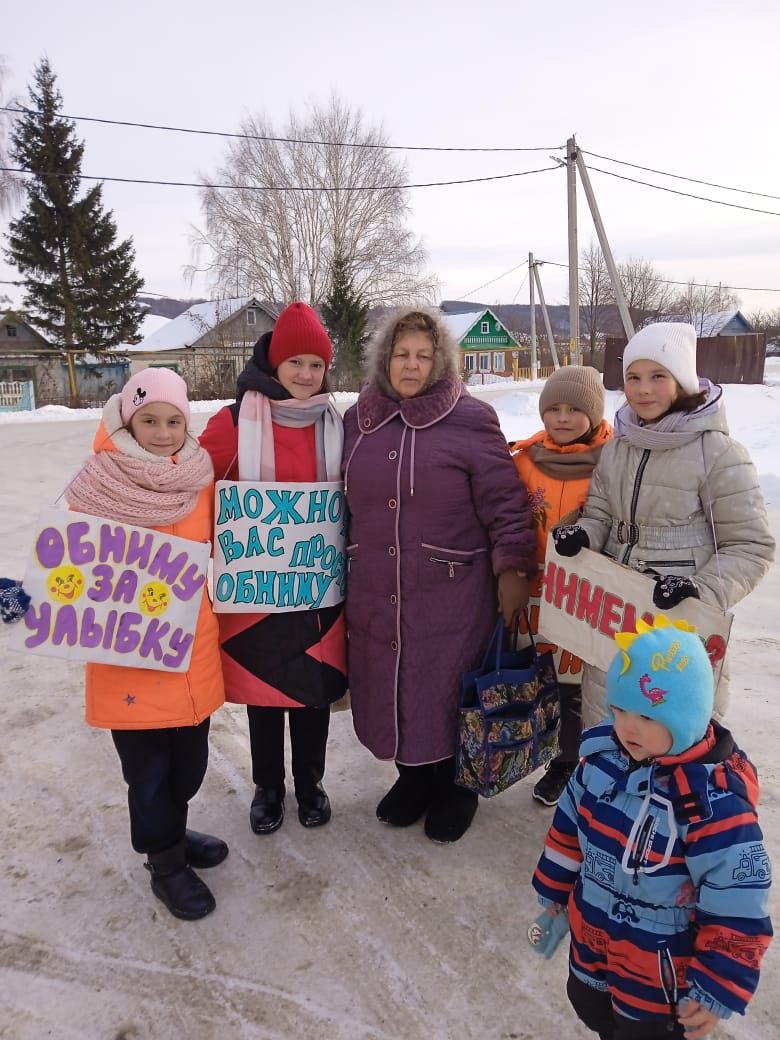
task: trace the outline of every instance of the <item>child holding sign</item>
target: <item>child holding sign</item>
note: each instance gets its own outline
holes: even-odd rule
[[[527,932],[534,949],[549,958],[571,924],[571,941],[567,994],[581,1022],[605,1040],[704,1040],[721,1019],[743,1013],[758,984],[760,964],[773,932],[767,909],[771,870],[757,817],[758,785],[755,769],[726,729],[713,720],[713,672],[702,642],[689,623],[657,616],[652,627],[638,620],[637,631],[616,634],[619,649],[606,675],[607,721],[584,734],[581,761],[561,798],[532,882],[544,910]]]
[[[315,609],[306,606],[285,612],[220,613],[218,617],[227,700],[247,705],[254,795],[250,809],[250,825],[255,834],[270,834],[283,823],[285,794],[284,737],[285,713],[289,711],[293,779],[300,823],[307,828],[327,824],[331,815],[330,801],[321,783],[324,771],[331,704],[346,692],[346,637],[342,604]],[[262,335],[237,383],[236,402],[213,415],[201,437],[201,445],[210,453],[218,480],[291,482],[340,481],[340,461],[343,439],[342,421],[329,399],[325,376],[332,359],[332,344],[316,313],[304,303],[295,302],[282,311],[272,332]]]
[[[528,439],[509,444],[519,476],[527,488],[537,542],[537,563],[543,568],[548,536],[551,529],[569,514],[578,515],[586,499],[591,477],[604,445],[612,436],[612,427],[604,418],[604,388],[600,373],[592,367],[567,366],[556,370],[545,382],[539,401],[539,411],[545,428]],[[555,655],[560,701],[560,752],[533,788],[533,798],[545,805],[555,805],[577,763],[582,729],[581,706],[581,661],[561,648]],[[541,582],[538,574],[531,583],[531,630],[536,635]]]
[[[174,916],[187,920],[199,919],[215,909],[214,895],[192,869],[216,866],[228,855],[228,846],[220,839],[186,829],[188,804],[200,788],[207,765],[210,715],[225,701],[219,660],[217,625],[204,586],[189,669],[182,673],[96,663],[86,664],[86,721],[91,725],[110,729],[127,784],[132,848],[147,855],[152,890]],[[213,500],[213,472],[209,456],[187,432],[190,415],[186,384],[174,371],[150,368],[132,376],[122,391],[108,400],[93,446],[94,451],[65,492],[71,509],[123,523],[148,527],[194,541],[207,542],[211,535]]]
[[[745,449],[729,436],[720,387],[698,376],[696,369],[697,335],[691,324],[665,322],[645,326],[628,341],[622,360],[626,403],[615,415],[615,439],[606,446],[595,469],[584,512],[577,524],[560,528],[554,534],[558,554],[572,558],[585,546],[656,579],[653,602],[658,609],[671,609],[690,596],[726,611],[748,594],[764,576],[774,557],[774,546],[757,473]],[[604,715],[604,673],[588,664],[583,674],[583,721],[586,726],[598,722]],[[724,666],[715,696],[715,712],[723,715],[727,706],[727,672]]]

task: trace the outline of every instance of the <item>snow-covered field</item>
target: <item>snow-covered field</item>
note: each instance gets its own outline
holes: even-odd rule
[[[378,825],[373,809],[395,774],[391,765],[376,762],[356,741],[348,712],[333,715],[326,784],[335,809],[332,823],[319,831],[301,829],[292,808],[278,833],[258,838],[248,828],[248,808],[252,793],[245,714],[229,705],[213,717],[210,769],[190,814],[193,827],[221,834],[231,845],[228,861],[206,875],[219,904],[215,913],[195,924],[176,921],[154,900],[140,858],[129,846],[125,790],[110,737],[83,724],[82,668],[75,664],[7,652],[7,629],[0,632],[4,679],[0,700],[3,852],[0,874],[0,1036],[15,1040],[213,1040],[511,1040],[591,1036],[575,1022],[564,995],[565,955],[544,963],[526,947],[525,931],[536,910],[529,880],[551,814],[531,801],[529,779],[482,807],[464,840],[447,848],[427,842],[420,826],[398,831]],[[34,413],[0,415],[0,575],[20,575],[29,549],[30,531],[40,508],[55,501],[91,445],[99,414],[46,408]],[[780,730],[780,660],[777,627],[778,567],[734,612],[731,726],[759,768],[762,781],[762,822],[774,862],[780,862],[780,774],[776,735]],[[780,539],[780,364],[773,362],[763,387],[727,386],[725,399],[732,433],[751,450],[771,509],[774,533]],[[766,957],[761,986],[746,1018],[731,1019],[716,1035],[733,1040],[772,1040],[780,1034],[780,952],[773,946]],[[538,383],[474,388],[495,406],[507,437],[525,436],[538,428]],[[218,402],[196,404],[194,426],[199,431]],[[609,418],[621,396],[609,393]],[[776,919],[780,896],[773,894]]]

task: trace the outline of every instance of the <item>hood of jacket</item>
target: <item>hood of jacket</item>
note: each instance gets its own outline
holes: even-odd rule
[[[468,393],[458,373],[447,372],[443,377],[413,397],[403,399],[387,395],[377,383],[372,382],[361,391],[357,404],[357,415],[358,427],[361,434],[370,434],[398,415],[402,418],[406,425],[414,429],[423,429],[436,423],[449,414],[463,395]]]
[[[731,791],[743,798],[754,809],[758,806],[759,786],[755,767],[736,744],[730,731],[713,719],[703,739],[679,755],[664,756],[638,763],[634,762],[619,742],[611,724],[606,722],[585,731],[581,747],[581,758],[586,761],[592,756],[601,755],[614,765],[622,779],[615,781],[626,790],[645,798],[645,792],[656,790],[670,798],[677,822],[683,825],[708,819],[712,816],[711,797],[718,791]]]
[[[393,334],[397,321],[411,310],[408,306],[389,313],[372,337],[366,350],[366,371],[368,384],[375,386],[383,395],[395,400],[401,400],[389,382],[389,363],[393,347]],[[448,375],[458,376],[459,346],[442,321],[438,312],[428,308],[414,308],[419,312],[427,315],[436,326],[437,341],[433,346],[433,364],[431,374],[423,394]]]

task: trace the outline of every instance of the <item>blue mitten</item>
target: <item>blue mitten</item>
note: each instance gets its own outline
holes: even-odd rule
[[[527,933],[529,943],[538,954],[543,955],[546,959],[550,959],[559,944],[569,931],[568,913],[562,909],[558,914],[553,915],[544,910],[529,927]]]
[[[23,617],[30,604],[30,598],[24,591],[20,582],[12,579],[0,578],[0,619],[7,624],[16,622]]]
[[[556,550],[560,556],[573,557],[577,555],[581,549],[590,547],[589,539],[585,530],[580,525],[566,525],[553,530],[553,537]]]

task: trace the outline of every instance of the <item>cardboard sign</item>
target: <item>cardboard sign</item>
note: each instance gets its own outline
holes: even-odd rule
[[[694,598],[686,599],[676,607],[660,611],[653,603],[654,579],[588,549],[581,550],[574,558],[558,556],[551,536],[547,545],[545,564],[541,579],[539,630],[543,638],[560,646],[602,670],[606,670],[619,649],[613,638],[616,632],[635,629],[636,618],[641,618],[649,625],[660,612],[672,619],[684,619],[696,627],[710,658],[717,683],[728,643],[733,617]]]
[[[207,574],[211,544],[191,541],[142,527],[131,526],[95,516],[51,508],[42,513],[23,584],[32,602],[22,622],[15,626],[8,645],[13,649],[48,656],[167,671],[187,671]]]
[[[347,513],[343,482],[292,483],[239,481],[218,481],[216,485],[214,562],[213,567],[214,610],[220,613],[266,613],[310,610],[337,605],[344,600],[346,589],[346,563],[345,544]]]

